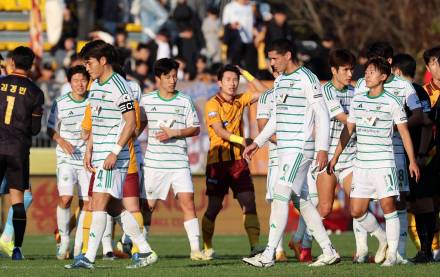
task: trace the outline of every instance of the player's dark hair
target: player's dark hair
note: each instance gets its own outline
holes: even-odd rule
[[[416,71],[416,61],[411,55],[404,53],[400,54],[398,54],[393,57],[393,61],[391,65],[392,68],[396,68],[402,71],[403,74],[412,78],[414,78]]]
[[[11,54],[11,58],[14,62],[16,68],[21,69],[26,71],[30,70],[33,64],[35,56],[34,52],[28,47],[23,46],[19,46],[13,50]]]
[[[383,58],[379,57],[374,57],[376,58],[369,59],[365,65],[365,70],[368,66],[373,65],[381,74],[385,74],[387,77],[388,78],[391,73],[391,66],[388,62],[388,61]]]
[[[432,58],[436,58],[439,62],[440,64],[440,45],[429,49],[425,51],[424,50],[423,57],[424,61],[426,65],[428,64],[431,59]]]
[[[117,61],[118,59],[118,55],[116,49],[111,45],[101,40],[96,40],[88,43],[82,48],[79,54],[80,57],[85,60],[92,58],[99,60],[103,57],[105,57],[107,61],[107,64],[111,65]]]
[[[380,57],[386,60],[393,57],[393,49],[389,43],[388,42],[378,41],[380,42],[375,42],[370,45],[367,49],[367,58],[369,59],[377,57]]]
[[[352,69],[356,64],[356,59],[355,57],[349,50],[345,49],[335,49],[330,52],[329,57],[329,63],[330,67],[333,67],[337,69],[342,66],[350,66]]]
[[[179,66],[179,65],[175,60],[168,58],[163,58],[156,61],[153,66],[153,70],[154,76],[158,77],[160,78],[162,74],[166,74],[170,73],[171,70],[177,70]]]
[[[285,55],[288,51],[289,52],[291,53],[291,57],[292,61],[296,61],[296,51],[295,46],[293,42],[287,39],[281,38],[283,39],[279,39],[275,40],[271,43],[270,44],[267,49],[267,52],[271,51],[275,51],[279,54]]]
[[[235,66],[230,64],[226,64],[219,69],[217,73],[217,77],[218,81],[221,81],[223,79],[224,73],[229,71],[230,72],[234,72],[237,76],[238,79],[240,77],[240,73],[239,69]]]
[[[90,80],[90,76],[85,67],[86,66],[80,65],[78,65],[73,67],[69,69],[68,68],[67,75],[68,82],[71,82],[71,79],[73,75],[78,74],[82,74],[88,80]]]

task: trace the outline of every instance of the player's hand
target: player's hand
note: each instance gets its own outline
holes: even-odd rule
[[[178,130],[169,128],[164,126],[160,126],[160,127],[162,131],[157,132],[156,135],[156,139],[157,139],[162,142],[170,139],[177,136],[178,134]]]
[[[85,154],[84,155],[84,159],[83,161],[85,169],[91,173],[94,173],[95,171],[95,170],[92,165],[91,160],[92,155],[90,150],[86,150]]]
[[[336,157],[333,157],[330,161],[327,166],[327,173],[330,174],[334,174],[335,170],[335,165],[337,164],[338,160]]]
[[[69,142],[63,139],[64,138],[59,138],[57,142],[58,144],[61,148],[66,154],[71,155],[74,153],[75,149],[73,145]]]
[[[249,162],[254,154],[258,151],[259,148],[257,144],[253,142],[253,143],[248,146],[245,147],[243,154],[243,158],[247,160]]]
[[[104,162],[103,167],[103,169],[108,170],[113,169],[115,165],[117,160],[117,156],[113,153],[111,152],[107,157]]]
[[[416,180],[416,182],[418,182],[420,178],[420,171],[418,166],[416,162],[410,162],[408,169],[409,169],[410,176]]]
[[[325,167],[327,165],[328,159],[328,152],[326,151],[321,150],[317,152],[316,163],[318,166],[319,171],[322,171]]]

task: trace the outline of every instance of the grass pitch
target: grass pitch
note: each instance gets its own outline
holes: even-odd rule
[[[290,262],[276,264],[273,268],[262,269],[254,268],[242,263],[241,258],[248,254],[248,242],[246,236],[216,236],[214,243],[219,259],[209,262],[194,262],[189,260],[189,248],[186,236],[154,236],[150,238],[150,243],[159,256],[159,262],[147,268],[127,270],[125,266],[131,263],[125,259],[113,261],[102,261],[98,256],[95,270],[66,270],[62,266],[72,261],[58,261],[55,257],[55,244],[52,236],[26,236],[23,249],[26,260],[19,262],[12,261],[8,258],[0,258],[0,276],[150,276],[154,277],[163,276],[282,276],[397,276],[440,276],[440,263],[424,265],[405,265],[388,268],[383,268],[375,264],[353,265],[351,259],[355,247],[353,233],[344,233],[340,235],[332,235],[331,238],[336,248],[342,256],[342,262],[337,265],[319,268],[310,268],[303,264],[298,263],[290,250],[286,247]],[[415,248],[408,241],[408,257],[415,255]],[[376,249],[377,245],[374,239],[370,239],[369,244],[372,255]],[[318,255],[318,246],[314,244],[314,256]]]

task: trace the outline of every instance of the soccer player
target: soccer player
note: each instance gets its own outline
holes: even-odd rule
[[[435,125],[434,141],[430,151],[427,153],[426,160],[426,179],[433,188],[434,210],[436,221],[436,233],[435,233],[432,245],[433,255],[434,260],[439,261],[440,259],[439,224],[439,217],[438,217],[440,206],[440,192],[438,184],[439,176],[440,157],[439,152],[440,147],[439,143],[440,117],[440,103],[439,99],[440,93],[440,46],[436,46],[425,51],[423,55],[426,68],[432,75],[432,81],[424,85],[424,89],[428,92],[434,116],[433,120]],[[433,151],[433,149],[437,149],[437,151]]]
[[[139,258],[133,261],[133,265],[127,268],[144,267],[157,261],[157,255],[153,252],[143,236],[135,219],[131,213],[123,209],[121,200],[124,182],[126,178],[130,157],[130,149],[132,149],[132,137],[136,127],[136,117],[132,97],[129,92],[130,88],[124,79],[118,74],[113,71],[112,62],[116,62],[117,56],[115,49],[110,45],[101,41],[92,41],[84,46],[80,53],[85,61],[87,70],[94,81],[90,89],[89,102],[92,115],[92,131],[88,139],[84,160],[85,165],[88,170],[95,173],[92,202],[93,211],[87,252],[72,264],[64,266],[69,269],[74,268],[82,268],[93,269],[97,250],[106,227],[107,213],[111,214],[120,224],[124,232],[129,235],[140,250]]]
[[[417,126],[410,129],[410,133],[415,153],[417,153],[417,160],[421,173],[421,181],[418,185],[413,178],[409,178],[410,192],[408,197],[410,208],[414,218],[417,229],[415,235],[419,234],[419,238],[421,246],[418,253],[411,261],[417,263],[425,263],[433,260],[432,258],[431,247],[435,231],[436,216],[434,212],[433,191],[432,183],[429,179],[429,174],[426,174],[425,165],[428,148],[430,144],[432,136],[432,120],[429,118],[433,116],[431,110],[431,106],[429,96],[423,87],[413,82],[416,70],[416,62],[414,58],[407,54],[398,54],[393,57],[392,66],[393,74],[411,82],[416,92],[421,104],[425,119],[424,120],[425,124],[421,126]],[[410,228],[408,231],[411,232]]]
[[[153,70],[159,89],[143,96],[140,103],[142,120],[141,131],[148,123],[148,142],[144,160],[143,172],[144,176],[144,192],[148,202],[150,222],[151,222],[151,215],[155,208],[158,200],[166,200],[171,186],[183,212],[184,225],[191,248],[190,259],[195,260],[201,260],[205,258],[200,250],[200,234],[199,223],[196,215],[194,201],[194,190],[187,152],[187,145],[186,138],[198,135],[200,131],[200,123],[193,103],[190,97],[175,89],[177,82],[177,75],[178,63],[172,59],[164,58],[155,62]]]
[[[269,141],[269,158],[267,178],[266,185],[266,200],[270,203],[272,203],[273,197],[273,190],[277,179],[278,171],[278,160],[276,150],[276,136],[272,136]],[[273,88],[264,92],[260,97],[258,103],[257,109],[257,113],[256,117],[259,131],[263,130],[264,127],[267,123],[273,111],[274,93]],[[287,257],[285,252],[283,248],[283,236],[282,236],[277,246],[276,251],[276,261],[287,261]],[[278,75],[277,73],[274,74]]]
[[[365,80],[369,91],[355,96],[352,101],[347,124],[344,128],[334,155],[328,166],[330,172],[334,172],[338,160],[352,135],[356,130],[357,142],[356,156],[354,163],[350,207],[351,214],[367,232],[377,237],[385,235],[385,240],[387,244],[386,258],[381,266],[394,266],[397,262],[397,251],[399,240],[399,219],[396,209],[395,198],[399,195],[396,165],[395,161],[392,141],[394,126],[396,124],[409,159],[409,173],[418,182],[419,176],[419,171],[414,154],[411,138],[407,126],[407,119],[403,104],[400,98],[384,89],[384,83],[391,73],[391,66],[387,61],[381,58],[372,58],[366,63]],[[386,222],[386,235],[373,216],[368,210],[370,199],[377,197],[380,201]],[[380,242],[384,238],[379,238]]]
[[[408,173],[403,144],[399,132],[395,132],[393,137],[394,153],[395,157],[400,195],[397,202],[397,208],[399,219],[401,232],[399,238],[398,263],[406,263],[406,247],[408,224],[406,206],[406,196],[409,191]],[[391,73],[384,85],[385,90],[398,97],[401,101],[411,112],[411,116],[407,116],[409,129],[418,126],[423,125],[423,115],[419,99],[411,83]],[[387,42],[375,42],[367,50],[367,55],[368,59],[376,57],[380,57],[386,60],[391,64],[393,55],[393,49]],[[355,232],[356,243],[357,247],[357,254],[368,252],[367,239],[367,234],[360,229]],[[369,91],[364,78],[360,78],[357,83],[355,90],[355,94],[363,94]],[[385,246],[384,238],[379,245]],[[376,264],[382,262],[375,259]],[[380,257],[385,257],[385,255],[380,255]],[[384,247],[382,252],[385,253]],[[378,249],[378,253],[382,249]],[[379,236],[383,238],[384,236]]]
[[[292,42],[285,39],[273,41],[268,53],[271,64],[275,71],[282,73],[274,82],[275,100],[273,113],[263,130],[255,139],[253,143],[244,150],[243,156],[248,159],[276,132],[279,171],[276,185],[275,185],[269,225],[270,227],[268,243],[264,252],[251,258],[243,258],[244,262],[257,267],[269,267],[274,265],[274,259],[275,249],[283,233],[287,223],[289,202],[292,196],[299,202],[300,210],[309,229],[324,252],[311,266],[321,266],[333,264],[340,262],[340,257],[333,247],[324,227],[320,216],[316,208],[310,201],[306,184],[306,176],[313,159],[315,148],[318,152],[316,157],[317,169],[320,171],[324,169],[327,163],[327,154],[329,146],[329,116],[322,94],[319,81],[313,73],[298,64]]]
[[[240,75],[240,69],[235,66],[229,64],[220,68],[217,74],[217,83],[220,89],[216,95],[209,99],[205,106],[205,118],[210,140],[210,148],[208,154],[206,172],[206,181],[208,201],[208,206],[202,220],[202,231],[204,246],[204,253],[207,259],[213,259],[215,255],[212,242],[215,226],[215,220],[222,207],[223,199],[231,187],[234,198],[238,201],[243,212],[244,226],[248,236],[251,250],[251,255],[256,251],[259,240],[260,228],[256,209],[254,189],[247,162],[243,159],[242,154],[247,141],[243,136],[242,119],[244,109],[257,101],[265,87],[256,79],[246,71],[242,71],[243,76],[256,88],[256,92],[249,91],[241,94],[237,94]]]
[[[329,64],[332,74],[332,80],[326,83],[322,88],[323,96],[330,114],[330,140],[329,157],[331,160],[339,140],[340,134],[347,121],[348,113],[354,93],[354,88],[351,84],[351,79],[354,66],[356,62],[355,56],[349,51],[345,49],[337,49],[330,52],[329,59]],[[327,217],[331,212],[334,199],[336,185],[340,183],[346,194],[349,195],[352,181],[352,161],[355,155],[356,146],[354,137],[352,138],[345,149],[334,173],[318,173],[315,167],[310,170],[308,176],[309,195],[312,201],[318,204],[318,211],[323,218]],[[303,246],[301,250],[303,257],[312,255],[310,249],[311,244],[300,232],[296,232],[293,238],[293,244],[298,244],[301,239]],[[360,256],[356,255],[355,262],[368,262],[368,253],[365,253]],[[356,225],[354,220],[354,229],[362,227]],[[309,248],[304,248],[305,241],[308,244]],[[306,229],[300,226],[298,231]]]
[[[84,66],[76,66],[68,70],[67,77],[69,83],[71,87],[71,92],[57,98],[52,107],[48,122],[48,134],[57,144],[56,155],[57,153],[57,184],[59,196],[57,208],[57,224],[61,240],[57,255],[57,259],[65,259],[69,248],[69,236],[70,206],[73,198],[74,188],[76,185],[81,210],[88,210],[88,188],[90,180],[90,174],[83,166],[83,157],[86,147],[85,143],[81,138],[81,124],[80,120],[84,115],[87,102],[87,85],[90,78]],[[80,252],[82,240],[82,228],[77,228],[74,250],[74,256],[77,256]],[[79,222],[83,221],[83,212],[81,211],[78,217]]]
[[[0,79],[0,181],[6,176],[9,190],[12,208],[13,209],[12,220],[14,232],[14,247],[12,255],[12,260],[20,260],[24,258],[21,252],[21,248],[26,225],[26,212],[24,204],[24,191],[29,188],[29,154],[32,136],[37,135],[40,131],[44,100],[43,92],[27,77],[28,71],[31,69],[35,56],[31,49],[27,47],[18,47],[12,51],[11,58],[13,68],[13,72],[6,76]]]

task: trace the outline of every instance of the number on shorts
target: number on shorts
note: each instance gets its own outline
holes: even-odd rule
[[[398,174],[398,179],[401,183],[402,182],[404,181],[404,171],[403,169],[399,169]]]
[[[99,170],[97,177],[97,178],[99,181],[97,187],[101,187],[102,185],[102,180],[103,170]]]

